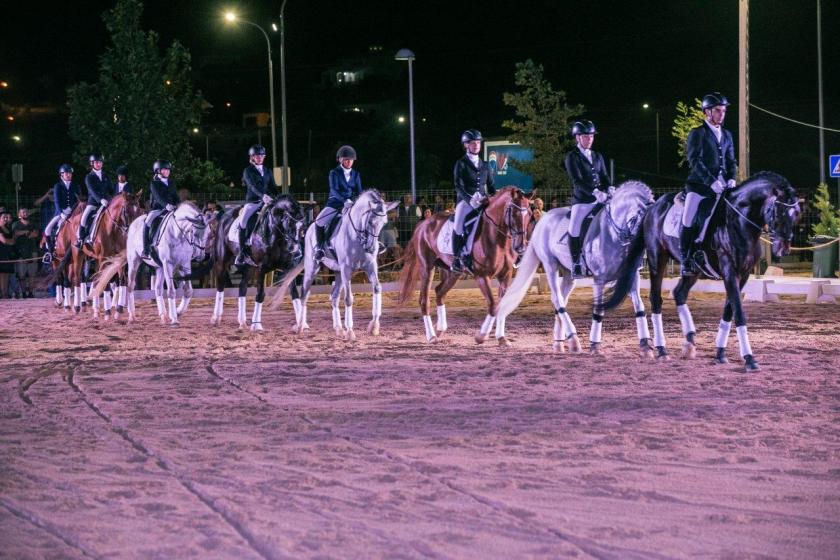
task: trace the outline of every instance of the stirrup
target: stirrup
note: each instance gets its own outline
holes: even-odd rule
[[[573,265],[572,275],[573,279],[581,279],[586,277],[583,267],[582,263],[579,261]]]
[[[316,262],[320,262],[321,261],[325,258],[326,254],[326,253],[323,247],[317,246],[314,251],[313,257]]]
[[[688,257],[681,262],[680,271],[680,276],[695,276],[698,274],[697,267],[693,257]]]
[[[44,255],[42,259],[42,263],[45,264],[49,264],[53,261],[53,257],[52,253],[48,251]]]
[[[465,267],[461,257],[453,257],[452,265],[450,267],[451,272],[456,273],[461,273],[465,272]]]

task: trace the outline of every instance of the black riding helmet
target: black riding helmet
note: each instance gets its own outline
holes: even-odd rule
[[[128,170],[127,166],[123,165],[120,166],[116,168],[116,175],[119,176],[123,176],[128,177]]]
[[[266,155],[266,151],[264,147],[261,145],[254,145],[249,148],[248,154],[250,158],[256,155]]]
[[[701,105],[703,111],[708,110],[718,106],[729,106],[730,104],[729,100],[724,95],[719,92],[713,92],[704,96]]]
[[[60,166],[58,170],[59,174],[66,173],[73,173],[74,171],[72,166],[68,164],[65,163]]]
[[[162,169],[172,169],[172,165],[170,161],[166,160],[159,159],[154,162],[153,167],[153,172],[158,173]]]
[[[94,153],[89,156],[89,163],[91,164],[95,162],[96,161],[104,162],[104,158],[101,153]]]
[[[581,120],[574,123],[571,129],[571,135],[576,136],[584,134],[597,134],[596,128],[593,122],[589,120]]]
[[[337,152],[336,157],[337,161],[344,159],[349,159],[356,160],[357,156],[356,152],[354,148],[348,145],[344,145],[339,148]]]
[[[461,135],[461,145],[476,140],[483,141],[483,137],[480,131],[473,129],[466,129]]]

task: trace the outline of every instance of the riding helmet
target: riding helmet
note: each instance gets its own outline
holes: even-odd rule
[[[172,169],[172,165],[170,161],[166,160],[159,159],[154,162],[153,167],[153,172],[158,173],[162,169]]]
[[[68,164],[65,163],[60,166],[58,172],[59,170],[59,174],[66,173],[73,173],[74,171],[72,166]]]
[[[717,106],[729,106],[730,104],[728,100],[724,95],[719,92],[713,92],[704,96],[702,100],[702,110],[708,110],[713,108]]]
[[[94,153],[89,156],[89,163],[92,163],[91,164],[96,161],[104,162],[104,158],[101,153]]]
[[[337,152],[336,157],[337,161],[341,161],[343,159],[349,159],[356,160],[357,156],[356,152],[353,147],[348,145],[344,145],[339,148]]]
[[[596,134],[597,132],[596,128],[593,122],[589,120],[581,120],[574,123],[571,129],[571,135],[574,136],[586,134]]]
[[[261,145],[254,145],[249,148],[248,154],[250,158],[256,155],[266,155],[266,151],[264,147]]]
[[[466,129],[461,135],[461,145],[476,140],[483,141],[483,138],[481,132],[475,129]]]

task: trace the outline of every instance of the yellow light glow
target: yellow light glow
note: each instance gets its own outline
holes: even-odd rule
[[[6,118],[7,120],[11,122],[15,120],[15,119],[12,115],[8,115]]]
[[[230,22],[234,22],[237,18],[236,14],[232,12],[226,12],[224,16],[226,21]]]
[[[401,116],[399,116],[397,120],[398,120],[399,123],[404,123],[405,121],[405,117]]]
[[[648,109],[650,107],[648,103],[645,103],[641,106],[645,109]]]
[[[171,81],[170,80],[166,80],[165,83],[168,87],[169,86],[171,85]]]
[[[5,81],[0,81],[0,87],[4,88],[8,88],[9,87],[9,83]]]
[[[232,103],[231,102],[227,102],[226,101],[225,106],[229,108],[232,107]]]
[[[199,131],[199,129],[197,128],[193,128],[193,133],[196,133],[196,135]]]
[[[11,137],[15,142],[19,142],[23,139],[19,136],[15,135]]]

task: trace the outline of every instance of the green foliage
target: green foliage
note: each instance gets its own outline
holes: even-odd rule
[[[153,160],[160,158],[170,159],[182,174],[193,166],[188,139],[188,129],[198,124],[200,116],[200,97],[194,92],[191,80],[190,54],[177,40],[162,53],[158,45],[158,36],[154,31],[143,31],[139,25],[144,5],[138,0],[117,0],[115,7],[102,16],[113,43],[99,59],[99,77],[96,83],[80,83],[68,88],[69,132],[76,144],[78,161],[87,161],[87,153],[103,152],[109,169],[125,162],[135,177],[149,175]]]
[[[836,238],[840,233],[840,213],[836,210],[831,202],[827,183],[820,183],[817,188],[814,199],[813,206],[819,213],[820,221],[812,226],[812,231],[814,236],[826,236]]]
[[[515,84],[519,90],[515,93],[503,93],[503,104],[514,108],[516,118],[505,120],[501,125],[512,131],[507,140],[523,145],[533,150],[534,158],[529,162],[516,162],[517,167],[534,178],[535,187],[568,190],[570,183],[562,164],[565,154],[575,144],[568,135],[570,122],[585,110],[582,105],[570,106],[566,103],[566,95],[564,91],[555,91],[550,83],[543,75],[543,67],[529,59],[522,63],[517,63],[515,67]]]
[[[211,161],[195,160],[190,168],[180,176],[178,186],[186,188],[195,193],[206,193],[214,195],[218,199],[226,199],[241,197],[241,191],[235,197],[229,185],[225,183],[226,176],[224,171],[220,169]]]
[[[687,139],[689,134],[692,129],[702,125],[705,119],[705,115],[702,110],[702,103],[700,99],[695,99],[694,107],[690,107],[682,102],[678,102],[676,106],[676,111],[677,115],[672,128],[672,136],[678,140],[678,145],[677,149],[680,160],[678,166],[683,166],[687,161]]]

